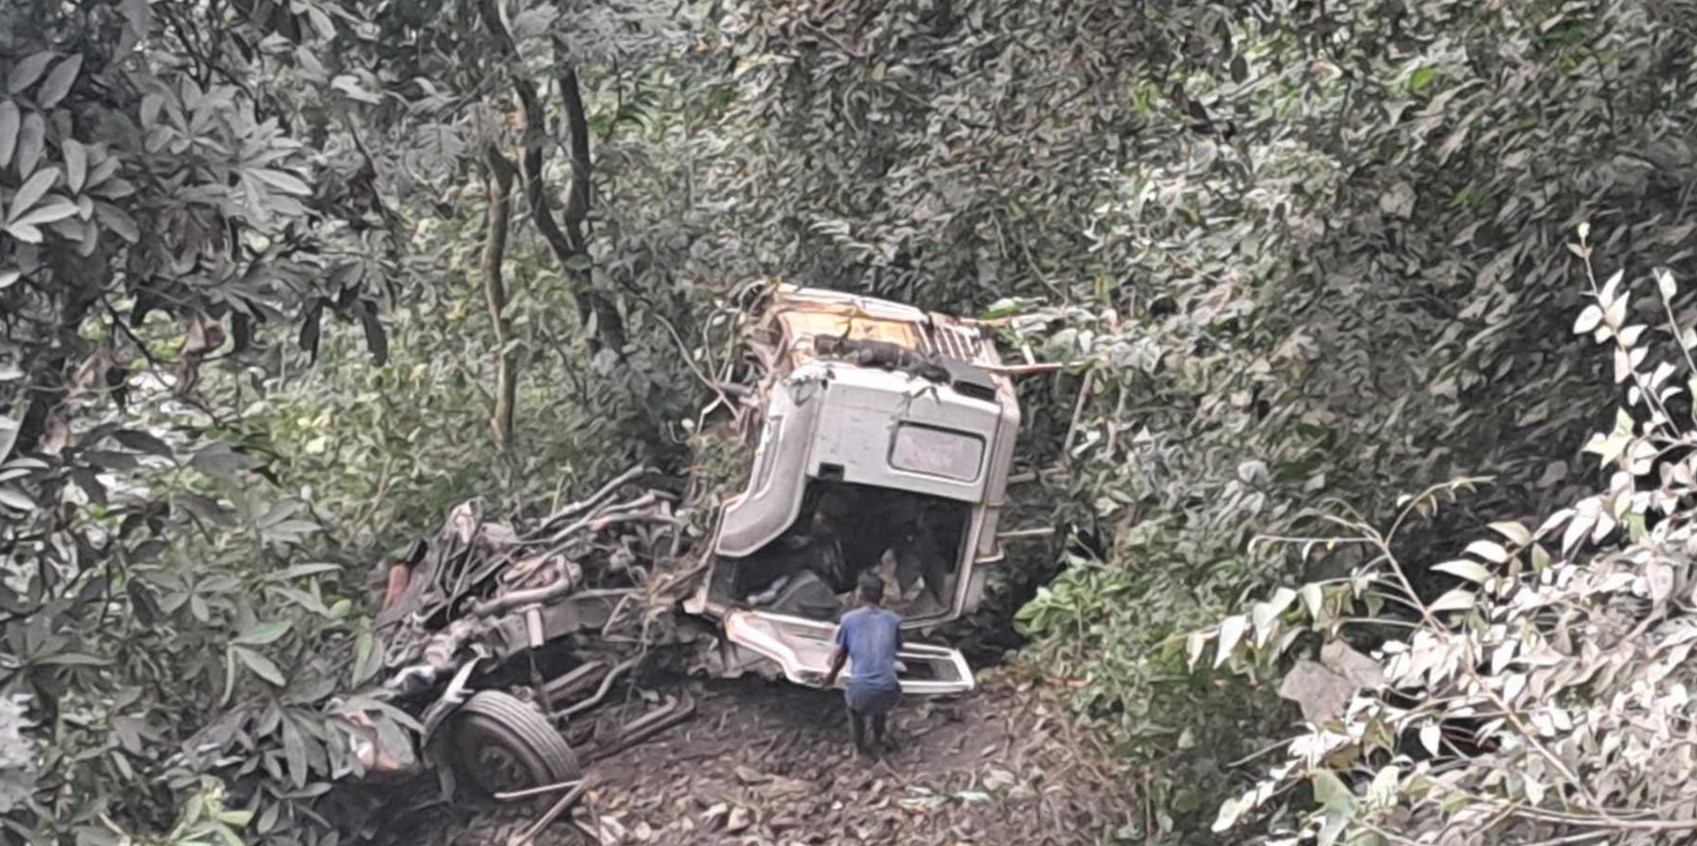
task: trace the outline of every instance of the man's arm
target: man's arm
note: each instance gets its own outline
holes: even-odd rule
[[[834,687],[841,671],[845,666],[848,655],[847,650],[839,645],[834,651],[829,671],[824,682],[824,688],[830,688]]]

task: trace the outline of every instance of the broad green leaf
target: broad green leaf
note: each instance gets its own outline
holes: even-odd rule
[[[1612,311],[1614,306],[1625,297],[1618,297],[1620,284],[1624,279],[1624,270],[1616,270],[1605,282],[1601,290],[1600,297],[1606,308]]]
[[[1323,590],[1319,584],[1309,583],[1302,586],[1300,590],[1300,595],[1311,616],[1318,620],[1323,609],[1324,603]]]
[[[1411,93],[1418,94],[1428,88],[1435,79],[1436,75],[1435,69],[1430,67],[1423,67],[1416,70],[1409,78],[1407,85]]]
[[[1220,805],[1216,819],[1210,829],[1217,833],[1226,831],[1234,827],[1244,810],[1244,803],[1238,798],[1234,797],[1226,800]]]
[[[1586,334],[1597,328],[1602,322],[1604,315],[1603,309],[1593,303],[1582,310],[1574,325],[1573,330],[1575,334]]]
[[[9,417],[0,416],[0,463],[6,459],[15,443],[21,428],[21,423]],[[0,290],[7,286],[0,285]]]
[[[1434,613],[1470,609],[1474,606],[1476,597],[1472,592],[1458,588],[1445,593],[1432,603],[1428,610]]]
[[[1207,636],[1202,632],[1192,632],[1187,637],[1186,644],[1187,666],[1194,669],[1206,646]]]
[[[10,164],[14,152],[18,145],[21,126],[21,116],[18,108],[13,101],[0,101],[0,169]]]
[[[274,585],[268,587],[266,591],[285,597],[295,604],[322,616],[329,616],[329,610],[320,599],[305,591],[291,587]]]
[[[1380,806],[1387,806],[1394,805],[1397,799],[1400,776],[1400,768],[1394,765],[1390,765],[1383,768],[1377,773],[1368,788],[1367,795],[1370,802]]]
[[[292,622],[287,620],[279,620],[257,625],[233,639],[233,643],[241,645],[254,646],[266,645],[274,642],[286,634],[292,626]]]
[[[80,71],[83,59],[81,53],[74,53],[68,58],[58,63],[48,75],[36,95],[37,104],[44,109],[49,109],[58,104],[70,91]]]
[[[7,210],[6,222],[19,222],[51,188],[60,175],[58,167],[48,167],[34,173],[18,188]]]
[[[312,189],[303,181],[292,174],[278,170],[263,168],[257,168],[246,172],[251,176],[271,187],[283,192],[299,196],[308,196],[312,195]]]
[[[96,220],[103,226],[109,229],[131,245],[139,242],[140,228],[136,221],[126,212],[114,205],[104,202],[96,202],[94,207]]]
[[[1531,563],[1534,571],[1541,572],[1548,569],[1552,563],[1550,555],[1541,545],[1535,544],[1530,547],[1531,553]]]
[[[1436,723],[1428,723],[1421,728],[1419,732],[1420,741],[1429,754],[1435,756],[1440,754],[1441,729]]]
[[[275,801],[265,803],[263,809],[255,826],[255,832],[261,835],[271,833],[277,822],[281,805]]]
[[[1492,563],[1501,564],[1508,560],[1510,554],[1501,545],[1491,541],[1480,540],[1470,543],[1466,549],[1466,553],[1477,556]]]
[[[1619,328],[1626,319],[1629,297],[1625,292],[1611,303],[1605,311],[1604,318],[1605,324],[1612,328]]]
[[[54,195],[22,215],[20,219],[13,223],[20,225],[43,226],[76,216],[78,212],[78,205],[60,196]]]
[[[1459,559],[1441,563],[1433,566],[1433,570],[1450,574],[1474,583],[1484,583],[1490,579],[1491,573],[1487,568],[1473,561],[1465,559]]]
[[[80,192],[86,180],[88,156],[86,148],[79,142],[73,139],[66,139],[62,144],[62,151],[66,167],[66,179],[68,189],[74,194]]]
[[[249,668],[266,681],[278,687],[284,687],[287,683],[287,678],[277,666],[267,657],[246,647],[233,645],[231,648],[239,659]]]
[[[331,572],[337,572],[343,569],[341,565],[328,562],[314,562],[292,565],[276,577],[281,580],[291,580]]]
[[[40,113],[31,112],[24,116],[18,136],[14,162],[20,176],[34,173],[44,151],[46,125]]]
[[[43,51],[29,55],[13,64],[7,74],[7,92],[14,95],[19,94],[34,84],[57,55],[50,51]]]
[[[1492,522],[1489,527],[1517,545],[1524,546],[1532,542],[1532,533],[1524,526],[1517,522]]]
[[[1312,778],[1315,802],[1327,807],[1354,807],[1354,797],[1349,788],[1330,770],[1321,769],[1314,772]]]
[[[42,231],[32,225],[20,223],[0,225],[0,231],[5,233],[18,240],[27,244],[40,244],[43,239]]]
[[[1247,629],[1247,619],[1241,615],[1234,615],[1223,620],[1219,627],[1219,641],[1217,647],[1216,659],[1213,665],[1218,670],[1230,657],[1233,650]]]
[[[375,638],[369,628],[361,627],[356,639],[356,660],[353,668],[352,683],[358,685],[370,679],[379,669],[381,653],[375,648]]]
[[[309,776],[307,764],[306,745],[305,739],[292,718],[285,716],[282,723],[282,734],[285,756],[291,781],[297,788],[304,787]]]
[[[114,155],[105,155],[92,165],[85,181],[84,190],[90,190],[100,187],[116,174],[121,164],[120,158]]]

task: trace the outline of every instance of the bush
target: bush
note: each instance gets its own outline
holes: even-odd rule
[[[1690,498],[1697,467],[1697,426],[1691,412],[1694,331],[1675,315],[1676,281],[1664,268],[1651,274],[1661,309],[1633,309],[1643,299],[1621,271],[1600,284],[1590,273],[1592,247],[1582,226],[1574,250],[1585,263],[1592,301],[1580,315],[1574,331],[1612,347],[1616,383],[1628,388],[1612,430],[1592,436],[1584,448],[1610,473],[1607,489],[1553,513],[1536,529],[1514,522],[1493,523],[1491,535],[1469,543],[1464,557],[1431,565],[1449,584],[1422,591],[1392,547],[1398,531],[1469,482],[1439,486],[1409,500],[1397,521],[1382,531],[1353,516],[1332,517],[1337,534],[1279,543],[1359,545],[1368,560],[1344,577],[1286,589],[1188,640],[1192,665],[1211,650],[1216,664],[1263,676],[1285,670],[1283,694],[1302,703],[1305,730],[1281,743],[1285,755],[1251,790],[1223,804],[1215,828],[1222,831],[1248,819],[1271,820],[1269,843],[1447,843],[1687,843],[1697,828],[1696,754],[1688,735],[1697,713],[1688,658],[1697,641],[1697,517]]]

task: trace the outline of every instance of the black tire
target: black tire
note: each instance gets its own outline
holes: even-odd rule
[[[536,708],[509,694],[487,689],[472,696],[453,717],[452,740],[458,767],[471,782],[488,794],[533,788],[578,779],[581,775],[581,768],[576,755],[563,737]]]

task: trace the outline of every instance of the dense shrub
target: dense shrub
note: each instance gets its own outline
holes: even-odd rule
[[[1345,513],[1331,521],[1338,535],[1282,542],[1360,545],[1370,557],[1344,577],[1279,590],[1248,612],[1190,637],[1189,657],[1263,674],[1288,671],[1281,692],[1302,703],[1305,730],[1282,743],[1281,759],[1252,790],[1223,804],[1215,829],[1268,815],[1280,820],[1268,842],[1297,843],[1299,834],[1329,843],[1687,843],[1697,826],[1688,731],[1693,709],[1687,658],[1695,642],[1691,489],[1695,438],[1690,401],[1694,331],[1671,310],[1679,288],[1672,274],[1660,267],[1649,276],[1590,279],[1590,298],[1573,329],[1612,349],[1615,379],[1629,394],[1610,430],[1593,435],[1584,448],[1609,472],[1606,489],[1556,511],[1535,528],[1507,520],[1467,545],[1464,556],[1430,566],[1452,585],[1438,596],[1417,589],[1409,575],[1415,568],[1392,550],[1396,532],[1464,484],[1441,485],[1409,499],[1399,520],[1382,529]],[[1667,320],[1636,324],[1641,301]],[[1576,248],[1589,269],[1591,249],[1582,226]]]

